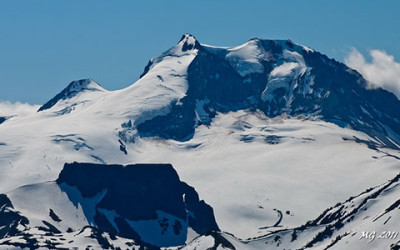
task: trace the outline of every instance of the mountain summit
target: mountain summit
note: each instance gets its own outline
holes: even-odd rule
[[[399,106],[400,102],[393,94],[382,89],[373,90],[366,88],[367,84],[360,74],[344,65],[317,52],[304,46],[296,44],[289,40],[266,40],[255,38],[240,46],[229,48],[223,48],[200,44],[193,36],[184,35],[178,45],[150,62],[142,76],[146,75],[161,60],[182,53],[190,53],[195,57],[188,63],[186,76],[187,90],[184,97],[170,103],[168,108],[171,112],[150,119],[144,123],[138,124],[138,130],[143,135],[153,135],[180,140],[186,140],[192,137],[196,126],[203,124],[209,124],[218,112],[225,112],[247,109],[259,109],[269,117],[273,117],[284,114],[295,116],[301,115],[317,117],[344,127],[349,127],[366,133],[382,142],[382,146],[396,148],[400,142],[400,124],[396,117],[400,116]]]
[[[81,93],[86,92],[91,92],[98,91],[102,92],[106,90],[97,83],[91,79],[82,79],[80,80],[71,82],[68,86],[54,97],[39,108],[38,112],[48,109],[52,107],[58,102],[62,100],[70,99]]]
[[[193,35],[189,34],[184,34],[178,44],[179,47],[180,45],[182,53],[183,52],[185,51],[189,51],[195,49],[200,49],[201,47],[200,43],[197,40]]]

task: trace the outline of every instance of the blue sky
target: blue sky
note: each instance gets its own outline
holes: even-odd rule
[[[193,1],[189,0],[169,1],[80,1],[64,0],[32,1],[2,0],[0,4],[0,101],[19,101],[40,104],[48,100],[74,80],[85,78],[92,78],[108,89],[117,89],[125,87],[136,81],[150,58],[154,57],[177,43],[183,33],[193,33],[201,43],[224,46],[238,45],[253,37],[273,39],[289,39],[313,48],[342,62],[352,46],[365,55],[372,49],[384,50],[398,61],[400,57],[400,18],[400,0],[389,0],[382,2],[365,0],[347,1],[308,0],[304,1],[270,1],[266,0],[240,1]]]

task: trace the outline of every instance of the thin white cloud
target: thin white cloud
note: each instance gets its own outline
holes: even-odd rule
[[[13,103],[6,101],[0,101],[0,117],[7,116],[25,116],[33,113],[37,111],[40,106],[38,105],[33,105],[26,103],[21,103],[19,102]]]
[[[369,53],[373,61],[369,62],[366,59],[357,49],[353,48],[350,52],[345,59],[345,64],[350,67],[357,70],[368,82],[368,87],[373,88],[382,88],[392,92],[400,99],[400,63],[395,61],[394,57],[381,50],[370,50]]]

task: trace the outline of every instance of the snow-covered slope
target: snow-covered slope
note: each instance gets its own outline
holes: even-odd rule
[[[7,119],[0,124],[0,193],[5,193],[15,205],[15,211],[40,224],[43,219],[23,210],[25,200],[12,196],[28,185],[39,185],[41,191],[57,190],[55,183],[42,184],[57,179],[65,163],[82,162],[106,164],[171,163],[182,180],[195,188],[201,200],[205,200],[214,210],[216,222],[220,230],[234,234],[231,242],[267,235],[275,235],[277,231],[287,232],[317,218],[324,210],[355,195],[368,188],[377,186],[399,174],[400,102],[393,94],[381,89],[375,90],[366,89],[365,80],[355,71],[313,50],[286,40],[272,40],[252,39],[238,47],[224,48],[201,44],[192,35],[184,35],[176,46],[149,61],[140,79],[123,90],[108,91],[92,80],[82,80],[73,82],[43,106],[36,113]],[[64,216],[78,216],[76,230],[90,225],[87,214],[76,214],[69,204],[56,209]],[[291,247],[300,248],[315,236],[315,232],[303,233],[304,241],[296,241]],[[211,242],[219,233],[203,237]],[[57,200],[67,195],[60,191]],[[68,235],[66,225],[60,228]],[[188,230],[192,237],[199,234]],[[203,244],[201,236],[196,242]],[[42,216],[50,216],[47,210]]]
[[[365,134],[348,129],[341,128],[333,124],[299,117],[290,119],[284,117],[268,118],[260,112],[249,112],[241,111],[217,116],[210,126],[202,126],[197,129],[194,138],[188,142],[178,143],[174,141],[156,141],[152,139],[140,140],[133,145],[128,145],[128,151],[140,162],[158,162],[165,160],[173,164],[182,178],[195,187],[199,193],[214,209],[218,224],[222,230],[232,233],[241,238],[248,238],[262,235],[270,231],[299,225],[316,216],[323,210],[369,187],[380,184],[399,172],[398,152],[389,149],[371,150],[366,144],[379,145]]]
[[[400,238],[398,229],[400,200],[399,199],[399,174],[395,178],[383,184],[366,190],[362,193],[330,208],[326,210],[314,220],[311,220],[301,226],[287,230],[282,230],[259,237],[248,240],[240,240],[231,235],[224,233],[216,233],[210,234],[196,238],[182,249],[196,249],[197,246],[201,246],[200,249],[207,249],[220,246],[229,249],[316,249],[399,249],[400,245]]]

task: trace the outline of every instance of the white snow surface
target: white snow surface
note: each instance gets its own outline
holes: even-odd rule
[[[226,58],[235,69],[238,70],[239,74],[243,76],[247,75],[251,73],[262,73],[264,69],[263,65],[261,64],[260,59],[265,59],[265,52],[257,40],[251,40],[246,43],[237,47],[231,48],[226,56]]]
[[[398,229],[399,211],[398,213],[400,187],[398,179],[395,181],[391,180],[376,187],[367,190],[343,203],[339,203],[334,207],[329,209],[323,217],[319,220],[320,224],[301,229],[301,228],[287,230],[274,233],[250,240],[241,240],[222,232],[222,236],[238,249],[245,249],[252,250],[265,249],[266,245],[270,249],[329,249],[397,249],[400,245],[400,233]],[[211,241],[210,236],[200,236],[182,249],[196,249],[195,246],[208,244]],[[331,224],[332,235],[326,238],[322,238],[318,241],[310,244],[313,239],[316,239],[318,234],[324,232]],[[335,223],[339,220],[345,222],[342,227],[337,227]],[[321,222],[327,218],[331,218],[331,222]]]
[[[137,139],[135,143],[127,144],[128,156],[119,151],[119,144],[116,133],[120,126],[118,122],[113,123],[109,120],[87,120],[88,116],[80,116],[78,120],[66,119],[66,123],[58,122],[46,124],[50,118],[40,113],[33,115],[30,122],[0,128],[2,133],[2,140],[5,144],[0,154],[3,167],[0,171],[1,185],[2,192],[24,185],[56,179],[65,162],[79,161],[84,162],[98,162],[128,164],[139,163],[172,163],[182,180],[194,187],[202,199],[213,207],[217,222],[221,230],[229,232],[241,238],[255,237],[277,229],[298,226],[315,217],[325,209],[369,187],[382,183],[399,171],[398,160],[370,149],[365,145],[341,139],[357,137],[366,140],[371,138],[360,132],[342,128],[330,123],[314,120],[279,117],[270,119],[257,112],[238,111],[217,116],[210,126],[201,126],[197,128],[194,138],[186,142],[181,142],[153,138]],[[274,227],[279,218],[277,209],[283,214],[282,221]],[[395,156],[399,153],[389,150],[383,150]],[[61,141],[55,142],[55,137]],[[358,166],[363,166],[362,172]]]
[[[274,68],[269,75],[267,85],[261,95],[261,99],[264,101],[272,101],[274,98],[274,91],[280,88],[286,89],[287,94],[286,99],[290,100],[293,94],[293,90],[299,85],[297,81],[298,81],[299,77],[305,74],[305,72],[310,69],[306,65],[303,57],[298,53],[294,51],[284,50],[283,53],[283,59],[280,65]],[[289,104],[291,102],[286,102]]]
[[[262,73],[264,70],[262,63],[263,60],[270,60],[270,55],[264,49],[261,45],[259,39],[252,39],[247,42],[241,45],[234,47],[228,48],[211,46],[211,45],[202,44],[202,46],[212,53],[218,54],[226,59],[231,65],[241,76],[245,76],[254,73]]]
[[[210,52],[217,54],[225,58],[231,65],[241,76],[245,76],[254,73],[263,73],[264,71],[263,61],[268,61],[273,59],[273,56],[270,51],[266,51],[263,46],[261,40],[257,38],[254,38],[241,45],[233,47],[218,47],[205,44],[201,45]],[[292,60],[302,60],[302,64],[304,65],[304,61],[301,56],[299,52],[313,52],[315,51],[305,46],[294,43],[289,40],[276,40],[272,42],[281,47],[284,52],[282,58],[283,59],[288,59],[288,57],[292,57]],[[288,42],[292,44],[292,46],[288,46]]]

